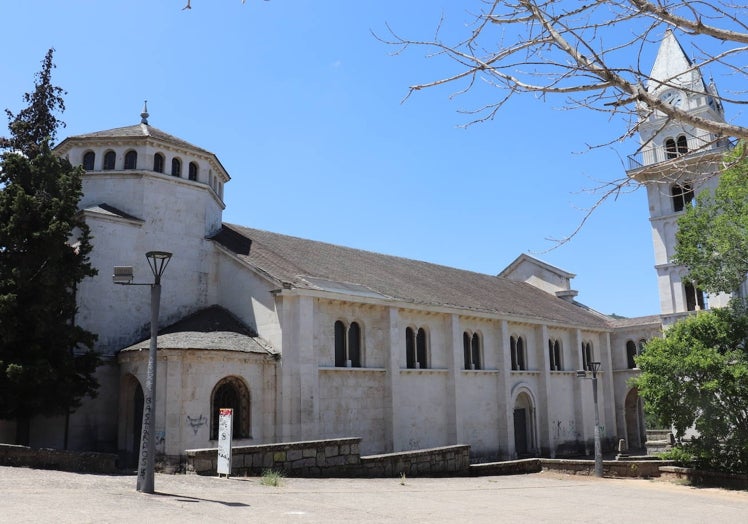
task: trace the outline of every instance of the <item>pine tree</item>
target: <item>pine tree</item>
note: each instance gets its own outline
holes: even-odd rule
[[[24,99],[28,106],[16,115],[7,110],[11,135],[0,143],[5,150],[0,160],[0,310],[0,419],[15,419],[17,423],[16,443],[29,444],[29,420],[35,416],[65,414],[76,408],[85,395],[95,395],[98,384],[93,375],[99,360],[91,349],[96,336],[75,325],[77,285],[85,278],[97,274],[87,258],[91,250],[89,229],[77,207],[82,194],[82,168],[72,166],[67,160],[54,155],[51,148],[57,129],[62,123],[53,113],[64,110],[63,90],[51,84],[53,50],[49,49],[42,63],[42,70],[37,73],[34,92],[25,94]]]

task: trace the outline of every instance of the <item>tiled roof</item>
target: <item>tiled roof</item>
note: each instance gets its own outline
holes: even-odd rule
[[[378,297],[428,306],[439,306],[492,314],[523,317],[527,319],[605,329],[609,327],[607,318],[596,312],[564,300],[523,282],[515,282],[505,278],[462,270],[426,262],[375,253],[228,224],[223,224],[223,232],[212,238],[234,252],[235,256],[277,282],[279,287],[288,286],[303,289],[324,290],[361,297]],[[235,249],[239,243],[243,248],[249,247],[249,253]],[[244,242],[237,242],[237,237],[244,237]]]
[[[154,138],[167,143],[180,147],[199,151],[209,155],[214,155],[212,153],[154,127],[147,124],[138,124],[134,125],[89,133],[76,135],[68,139],[81,139],[102,138],[106,139],[127,138]]]
[[[211,306],[194,313],[167,327],[160,330],[157,340],[158,349],[189,349],[216,350],[258,353],[272,355],[276,353],[268,342],[258,337],[256,333],[226,310],[219,306]],[[150,339],[146,339],[121,350],[125,351],[136,351],[149,348]]]
[[[85,208],[84,211],[101,215],[112,217],[124,218],[124,219],[136,221],[143,222],[143,220],[138,218],[123,211],[115,207],[105,203],[101,203],[97,205]]]
[[[660,315],[650,315],[646,316],[629,318],[619,318],[611,319],[610,323],[612,327],[622,329],[620,328],[636,327],[648,325],[661,325],[662,320]]]

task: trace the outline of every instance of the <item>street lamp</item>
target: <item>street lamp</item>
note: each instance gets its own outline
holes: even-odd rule
[[[596,477],[603,477],[603,462],[601,444],[601,439],[599,421],[598,399],[597,374],[601,366],[601,362],[588,362],[588,368],[592,373],[592,382],[594,406],[594,423],[595,421],[594,432],[595,462],[594,472]],[[587,378],[587,374],[586,370],[577,370],[577,378]]]
[[[155,421],[157,348],[157,341],[161,286],[161,278],[173,254],[162,251],[150,251],[145,254],[154,277],[154,283],[133,283],[133,268],[129,266],[114,266],[113,283],[123,285],[151,285],[151,314],[149,355],[146,381],[144,391],[144,402],[137,482],[136,489],[141,492],[153,494],[154,488],[155,436],[154,431]]]

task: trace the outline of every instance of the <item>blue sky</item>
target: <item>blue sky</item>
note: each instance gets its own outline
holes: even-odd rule
[[[138,123],[143,100],[147,98],[151,125],[216,153],[232,177],[225,190],[225,221],[298,236],[496,275],[523,251],[578,275],[573,282],[581,301],[603,312],[634,316],[659,313],[645,192],[627,194],[599,209],[572,242],[557,249],[547,238],[561,238],[574,230],[595,198],[584,190],[624,174],[624,158],[635,150],[634,142],[589,151],[587,146],[612,140],[625,130],[624,123],[598,113],[562,110],[563,100],[540,101],[529,96],[515,99],[493,121],[464,129],[467,117],[459,113],[501,95],[485,86],[465,97],[449,98],[455,87],[423,90],[402,103],[410,85],[431,80],[455,70],[449,62],[426,58],[419,49],[395,56],[392,48],[373,38],[372,31],[386,36],[386,23],[405,36],[428,39],[444,13],[449,21],[446,36],[470,22],[470,13],[446,0],[315,1],[193,0],[193,10],[182,10],[186,0],[53,1],[0,2],[0,16],[5,21],[0,40],[5,51],[0,67],[0,107],[17,111],[23,107],[22,94],[33,88],[33,78],[48,47],[56,48],[54,82],[67,90],[65,123],[57,138]]]

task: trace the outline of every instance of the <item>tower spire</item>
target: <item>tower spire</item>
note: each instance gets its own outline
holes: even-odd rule
[[[149,125],[148,124],[148,120],[149,114],[147,108],[147,100],[144,100],[144,104],[143,109],[140,115],[141,117],[141,124]]]

